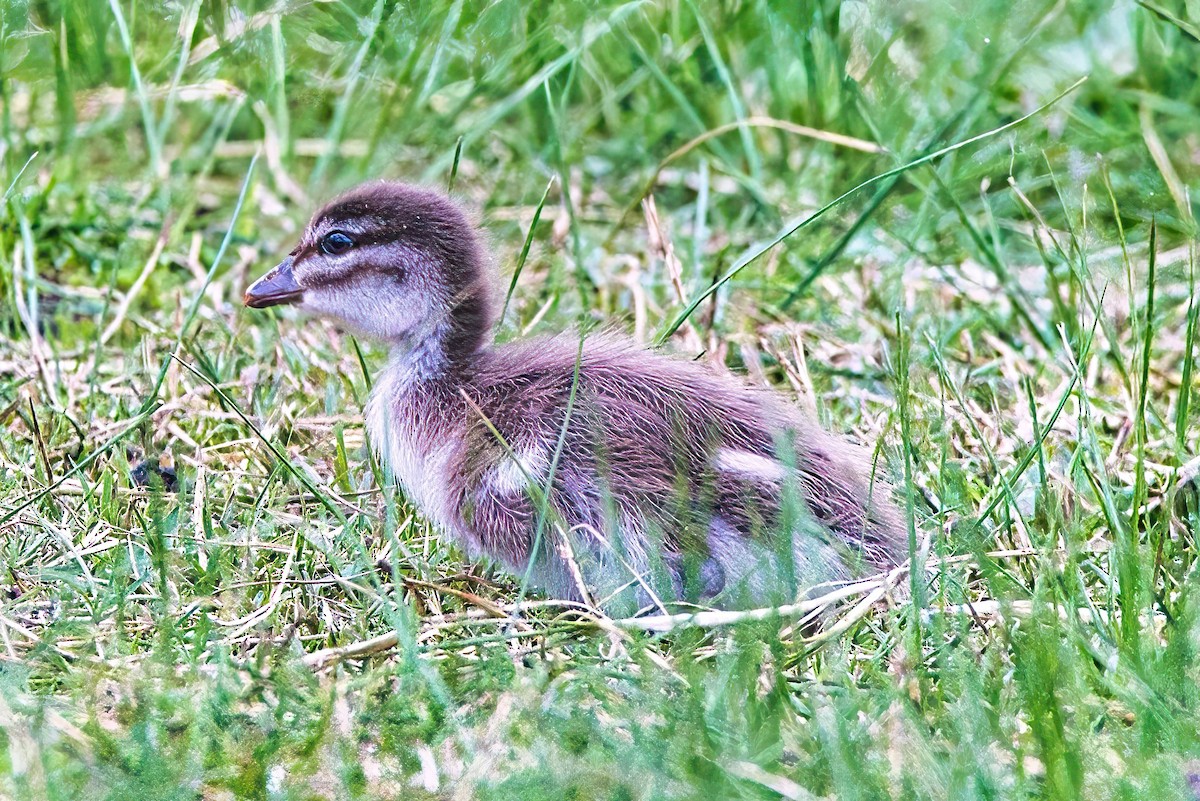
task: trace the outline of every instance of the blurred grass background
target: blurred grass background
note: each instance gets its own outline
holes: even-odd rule
[[[0,798],[1190,799],[1200,798],[1200,629],[1196,593],[1196,192],[1200,185],[1200,10],[1194,2],[767,2],[186,2],[0,1]],[[832,611],[820,636],[779,619],[644,635],[543,600],[523,604],[514,623],[515,583],[461,557],[387,487],[363,442],[360,409],[384,356],[315,321],[242,310],[243,287],[288,250],[310,211],[330,194],[372,176],[450,185],[486,225],[500,281],[507,286],[529,241],[501,339],[606,322],[650,343],[738,260],[862,181],[1031,113],[1086,75],[1084,84],[1026,122],[864,189],[756,260],[702,302],[668,344],[782,388],[832,427],[878,447],[930,557],[915,593],[882,592]],[[360,643],[358,655],[321,650]]]

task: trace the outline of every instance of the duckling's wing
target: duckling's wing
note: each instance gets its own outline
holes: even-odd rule
[[[560,337],[497,348],[472,382],[494,427],[517,443],[508,447],[534,480],[544,480],[553,464],[553,493],[569,524],[605,528],[605,516],[620,515],[627,530],[637,521],[662,529],[668,551],[682,554],[700,543],[688,541],[716,528],[748,537],[782,524],[784,486],[795,485],[805,506],[831,536],[833,547],[849,545],[871,565],[890,566],[902,558],[902,533],[884,483],[873,481],[862,453],[852,445],[821,430],[773,391],[752,387],[704,365],[663,356],[615,338],[589,337],[581,353],[576,340]]]
[[[890,498],[890,486],[872,469],[870,460],[861,448],[820,428],[775,391],[750,386],[730,375],[699,364],[642,351],[619,342],[598,342],[592,378],[599,403],[608,405],[607,417],[642,440],[627,452],[633,458],[668,451],[684,462],[691,484],[716,492],[711,504],[714,516],[748,537],[761,528],[804,527],[795,510],[784,509],[788,487],[795,489],[804,506],[831,536],[828,542],[853,565],[858,560],[873,568],[891,568],[908,556],[905,530]],[[651,425],[630,425],[627,421],[644,417]],[[810,525],[806,533],[816,536]]]

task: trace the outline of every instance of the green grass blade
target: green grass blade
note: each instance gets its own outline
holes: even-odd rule
[[[791,236],[812,224],[860,190],[935,160],[943,156],[992,137],[1018,126],[1048,109],[1082,85],[1088,79],[1084,76],[1046,103],[1029,113],[1004,125],[958,142],[893,169],[880,173],[848,190],[813,213],[800,222],[786,228],[766,243],[753,247],[739,258],[733,266],[704,291],[698,294],[657,339],[660,344],[666,341],[686,321],[702,302],[718,290],[746,267]]]
[[[552,177],[548,183],[535,209],[533,217],[527,232],[515,266],[513,274],[506,292],[501,312],[497,321],[497,327],[502,326],[512,297],[527,260],[538,225],[550,191],[556,180]]]

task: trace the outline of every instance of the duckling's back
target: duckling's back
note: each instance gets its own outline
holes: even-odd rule
[[[435,413],[462,421],[461,447],[447,465],[454,491],[450,525],[472,550],[484,552],[523,574],[540,539],[542,552],[533,560],[533,582],[556,594],[579,598],[587,586],[592,598],[613,605],[613,598],[712,601],[728,606],[789,601],[812,585],[896,565],[907,556],[903,527],[889,499],[887,484],[870,480],[869,462],[855,446],[828,434],[771,391],[753,388],[703,365],[663,356],[614,338],[590,336],[583,345],[562,336],[483,350],[453,397],[448,387]]]

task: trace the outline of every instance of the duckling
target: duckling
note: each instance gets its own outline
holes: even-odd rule
[[[369,440],[412,504],[472,557],[487,557],[551,596],[622,610],[686,602],[732,607],[791,601],[816,585],[895,566],[908,556],[906,534],[885,484],[873,481],[858,447],[821,429],[773,390],[756,388],[709,366],[656,352],[609,333],[580,337],[560,335],[494,345],[491,332],[497,318],[494,281],[476,232],[456,202],[436,191],[396,182],[371,182],[354,188],[316,212],[290,255],[247,289],[244,301],[253,309],[288,304],[390,348],[391,360],[375,382],[364,413]]]

